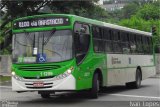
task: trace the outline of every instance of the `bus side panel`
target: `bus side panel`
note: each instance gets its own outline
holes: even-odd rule
[[[107,59],[108,57],[107,63],[108,73],[108,77],[107,77],[108,79],[107,86],[114,85],[123,85],[126,83],[124,82],[130,81],[134,81],[135,79],[135,73],[136,69],[135,67],[131,68],[128,67],[128,62],[129,64],[128,58],[129,56],[121,54],[107,54]],[[130,72],[127,72],[128,71]]]
[[[151,76],[155,74],[155,68],[153,60],[153,56],[151,55],[133,55],[117,54],[107,54],[107,58],[108,58],[107,62],[108,74],[108,80],[107,84],[108,86],[113,85],[121,85],[127,83],[125,82],[130,82],[135,81],[136,70],[139,65],[141,67],[142,75],[142,79],[144,79]]]
[[[100,54],[89,54],[83,62],[84,63],[82,63],[78,66],[79,68],[77,80],[77,90],[89,89],[92,88],[92,83],[94,72],[95,72],[97,68],[101,68],[100,69],[102,72],[103,79],[104,81],[103,82],[103,87],[105,83],[106,85],[106,77],[107,77],[106,74],[107,74],[106,71],[106,67],[107,63],[106,65],[105,55],[103,54],[104,55]]]

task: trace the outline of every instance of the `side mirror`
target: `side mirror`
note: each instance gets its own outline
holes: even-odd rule
[[[86,29],[83,27],[80,28],[80,33],[86,33]]]
[[[86,33],[86,29],[82,27],[78,30],[76,30],[76,34],[77,32],[80,36],[81,35]]]
[[[82,34],[90,34],[89,29],[89,25],[81,23],[76,23],[74,26],[74,31],[75,33],[79,33],[79,35]]]

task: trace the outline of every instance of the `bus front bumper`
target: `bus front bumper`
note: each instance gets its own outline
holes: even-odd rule
[[[73,75],[69,75],[68,77],[61,79],[57,80],[49,79],[25,79],[21,81],[16,79],[13,76],[12,79],[12,90],[15,91],[19,92],[24,91],[46,91],[44,90],[48,91],[46,90],[58,91],[65,90],[65,91],[69,90],[67,91],[72,90],[76,90],[76,80],[74,76]],[[40,82],[44,84],[43,86],[37,86],[35,87],[34,83],[38,83],[36,82]]]

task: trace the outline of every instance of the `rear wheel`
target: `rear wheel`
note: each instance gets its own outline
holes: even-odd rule
[[[126,83],[126,87],[129,88],[133,88],[137,89],[140,88],[141,84],[142,76],[140,69],[138,69],[137,68],[136,73],[135,81],[133,82]]]
[[[90,97],[96,99],[94,98],[98,98],[99,87],[100,87],[99,83],[98,74],[96,74],[98,73],[94,74],[93,80],[92,85],[93,83],[92,88],[90,92]]]

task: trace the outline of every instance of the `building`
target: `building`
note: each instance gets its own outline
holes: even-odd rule
[[[98,3],[99,5],[103,5],[103,1],[105,0],[99,0]]]
[[[104,0],[103,3],[104,1],[103,5],[100,6],[106,10],[111,11],[120,10],[129,2],[126,0]]]

